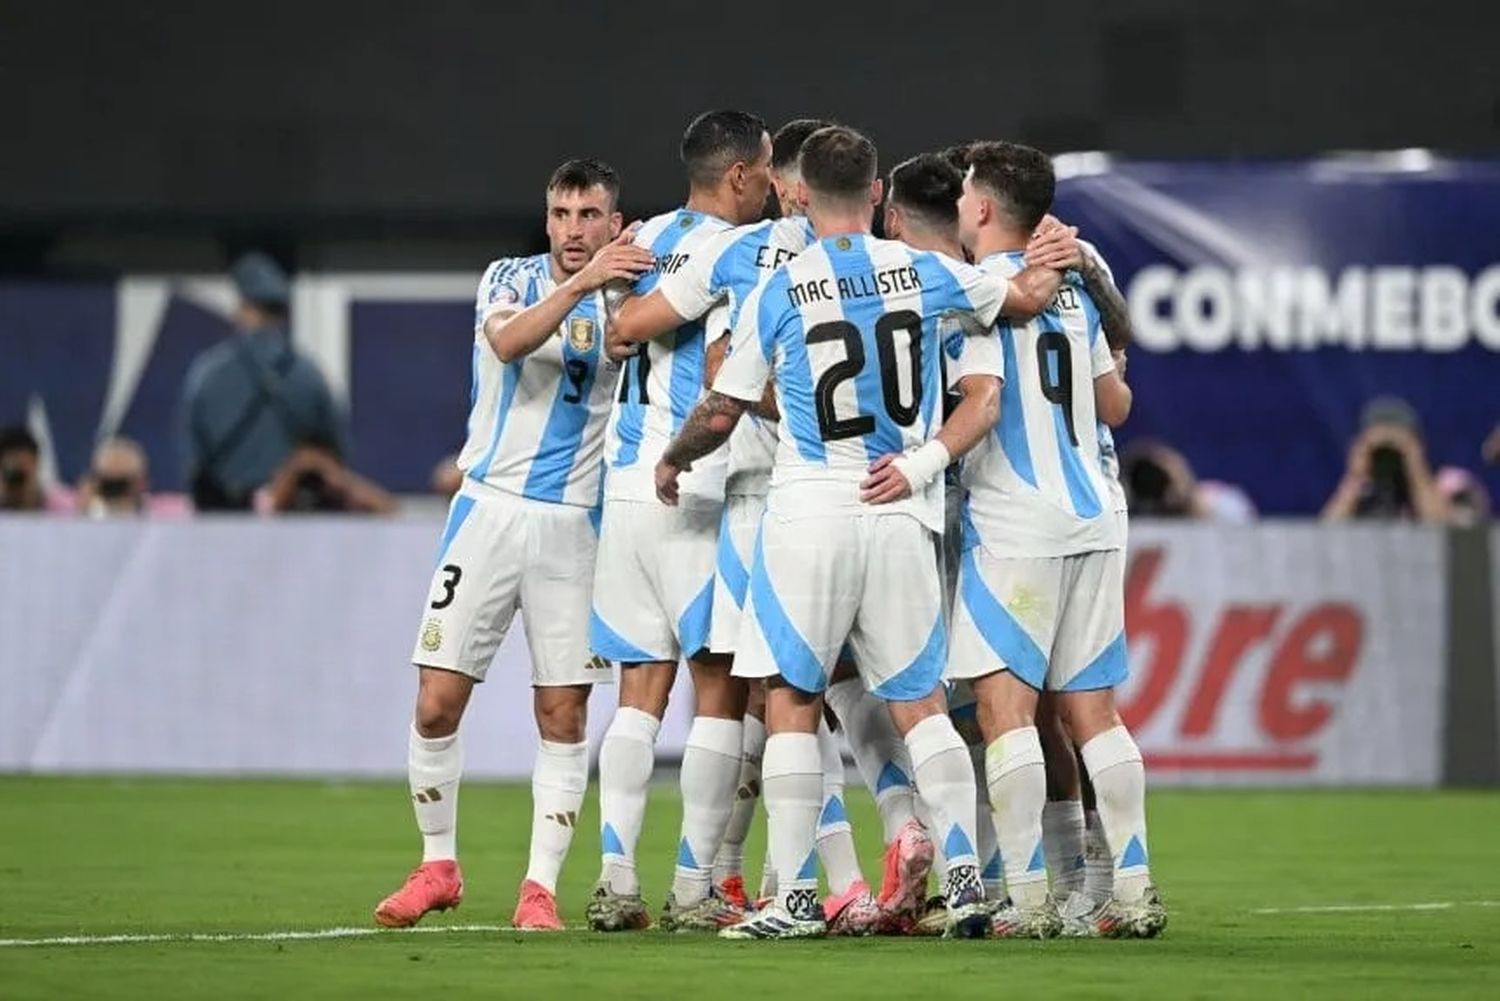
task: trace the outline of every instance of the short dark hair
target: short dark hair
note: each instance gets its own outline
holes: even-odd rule
[[[995,196],[1016,224],[1027,230],[1033,229],[1051,208],[1055,192],[1055,175],[1050,158],[1039,150],[1018,144],[1000,141],[986,141],[970,145],[967,161],[973,172],[973,181]]]
[[[39,444],[33,434],[23,425],[16,425],[0,428],[0,455],[16,451],[28,452],[34,456],[39,456]]]
[[[604,188],[609,195],[611,206],[618,203],[620,184],[618,172],[608,164],[594,158],[579,158],[566,161],[557,167],[550,176],[546,191],[586,191],[596,185]]]
[[[971,141],[951,144],[937,153],[962,174],[968,170],[968,155],[971,148],[978,143]]]
[[[785,170],[797,161],[802,146],[806,139],[815,132],[832,124],[824,120],[808,118],[802,118],[789,121],[778,129],[772,140],[772,169]]]
[[[892,202],[931,226],[950,227],[956,225],[958,220],[957,202],[962,193],[963,174],[941,153],[924,153],[909,159],[896,166],[891,172],[889,197]]]
[[[762,153],[762,139],[767,130],[765,122],[757,116],[746,112],[731,110],[717,110],[702,113],[688,125],[681,142],[680,154],[692,184],[713,184],[736,162],[754,162]]]
[[[875,178],[878,170],[876,147],[870,139],[856,130],[842,126],[830,126],[817,130],[805,140],[801,149],[801,173],[806,184],[813,192],[838,197],[856,197],[866,192]]]

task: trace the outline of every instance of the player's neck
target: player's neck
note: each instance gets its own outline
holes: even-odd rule
[[[998,253],[1025,251],[1029,240],[1030,234],[1007,228],[995,227],[986,227],[977,233],[972,253],[976,262]]]
[[[711,189],[691,188],[684,208],[688,211],[710,215],[736,225],[740,221],[737,217],[737,206],[733,193],[725,187]]]
[[[554,283],[559,285],[565,282],[571,277],[571,273],[564,271],[555,255],[548,254],[548,264],[551,277]]]
[[[956,235],[939,234],[917,228],[907,227],[902,232],[902,241],[915,250],[941,253],[960,261],[964,260],[964,251]]]

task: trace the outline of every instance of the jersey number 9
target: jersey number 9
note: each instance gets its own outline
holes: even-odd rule
[[[921,317],[911,310],[901,310],[881,315],[875,326],[875,339],[883,402],[888,418],[901,427],[910,427],[919,415],[922,396],[922,362]],[[877,420],[874,415],[857,412],[853,416],[839,417],[836,412],[835,392],[842,383],[859,375],[865,369],[866,357],[864,341],[859,328],[846,319],[820,323],[807,332],[805,340],[808,345],[832,341],[842,341],[846,358],[830,366],[817,381],[814,393],[820,436],[825,442],[867,435],[876,429]],[[902,401],[899,372],[903,354],[910,369],[910,402]],[[905,333],[904,353],[897,333]]]

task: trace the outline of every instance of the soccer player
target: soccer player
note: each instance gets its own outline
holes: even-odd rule
[[[534,805],[530,860],[514,921],[517,928],[561,930],[554,897],[556,880],[573,834],[587,781],[586,706],[592,683],[609,681],[608,665],[590,654],[587,639],[604,432],[618,368],[604,356],[604,283],[637,277],[654,265],[651,253],[622,240],[618,176],[597,160],[571,160],[556,168],[546,188],[548,254],[493,261],[481,280],[476,301],[473,400],[467,442],[458,459],[464,482],[452,503],[412,659],[419,669],[419,687],[409,749],[409,784],[423,844],[423,863],[375,911],[376,922],[387,927],[411,926],[427,912],[458,906],[464,885],[456,857],[457,797],[463,762],[458,727],[476,681],[481,682],[519,607],[532,659],[534,710],[540,737],[533,777]]]
[[[783,218],[739,226],[717,234],[684,266],[662,278],[648,295],[627,298],[617,311],[612,336],[624,342],[643,342],[698,318],[708,317],[708,381],[716,373],[728,344],[730,317],[766,275],[809,245],[813,234],[796,196],[799,150],[805,138],[829,123],[800,118],[784,125],[772,138],[771,177]],[[709,648],[713,653],[734,654],[754,538],[764,511],[775,448],[777,415],[770,393],[730,435],[726,500],[718,537],[717,564]],[[863,934],[872,931],[881,914],[861,872],[843,799],[844,769],[837,739],[825,724],[818,734],[825,763],[824,806],[817,839],[831,891],[824,907],[832,934]],[[742,762],[730,818],[713,864],[713,882],[722,897],[742,908],[747,905],[742,876],[743,846],[759,795],[760,764],[765,742],[763,689],[756,687],[746,709]],[[774,885],[774,870],[768,866],[763,877],[763,891]]]
[[[635,856],[660,724],[681,657],[687,657],[697,700],[681,767],[683,818],[675,875],[661,923],[668,930],[712,929],[737,918],[740,910],[711,892],[712,864],[730,816],[741,764],[746,685],[729,675],[727,659],[708,651],[717,533],[724,501],[727,455],[715,456],[684,482],[682,506],[668,508],[657,500],[651,475],[657,459],[704,391],[705,323],[697,319],[641,344],[626,361],[607,437],[605,500],[589,639],[597,655],[621,662],[620,704],[601,746],[599,771],[603,865],[588,911],[590,927],[607,931],[643,928],[650,922],[640,895]],[[635,240],[655,256],[656,268],[635,285],[637,294],[649,295],[661,278],[687,267],[717,233],[760,217],[770,185],[771,141],[760,118],[740,111],[710,111],[687,127],[680,149],[690,184],[686,206],[646,221]]]
[[[829,674],[846,640],[866,686],[884,699],[912,757],[916,783],[945,839],[948,859],[946,886],[956,935],[981,936],[988,928],[974,851],[975,789],[968,755],[947,717],[940,684],[944,636],[934,534],[942,530],[941,474],[952,456],[964,454],[992,424],[999,371],[994,345],[969,371],[976,384],[940,431],[937,323],[948,312],[969,312],[987,328],[1002,310],[1026,316],[1042,307],[1058,286],[1057,273],[1038,268],[1008,282],[954,261],[870,236],[873,208],[882,198],[874,145],[856,130],[830,126],[811,135],[801,148],[802,196],[819,241],[762,282],[741,310],[730,352],[709,396],[699,405],[656,467],[657,492],[669,505],[682,497],[682,477],[726,440],[746,409],[761,398],[774,369],[778,410],[783,416],[767,507],[756,547],[734,670],[739,676],[769,678],[764,784],[771,850],[779,881],[775,903],[720,934],[732,938],[792,938],[822,935],[827,927],[818,901],[813,841],[822,804],[823,775],[816,733]]]
[[[884,215],[885,234],[918,250],[930,250],[961,261],[966,257],[959,237],[957,203],[962,191],[963,173],[954,161],[962,162],[966,146],[937,153],[922,154],[903,162],[891,171]],[[982,771],[983,743],[969,738],[974,728],[972,709],[966,714],[958,707],[952,713],[955,725],[971,749],[971,759],[979,759],[976,767],[977,851],[987,900],[995,900],[999,876],[999,860]],[[953,462],[945,472],[945,502],[942,559],[945,621],[951,621],[952,603],[956,587],[962,532],[959,515],[962,491],[958,476],[961,463]],[[912,934],[940,935],[948,925],[948,910],[942,896],[925,901],[923,914],[911,925]],[[940,338],[944,343],[955,334],[962,335],[967,317],[959,313],[941,320]],[[943,400],[945,420],[963,397],[948,391]],[[949,360],[946,353],[939,358],[946,370]]]
[[[949,676],[971,680],[986,747],[986,771],[1010,903],[995,915],[995,935],[1047,937],[1060,931],[1061,921],[1048,890],[1041,826],[1046,793],[1042,746],[1035,723],[1038,694],[1043,688],[1056,693],[1058,711],[1095,785],[1101,819],[1114,862],[1114,896],[1088,919],[1098,935],[1147,937],[1160,931],[1167,919],[1148,873],[1142,756],[1115,711],[1113,688],[1126,678],[1119,524],[1109,509],[1095,424],[1120,424],[1132,402],[1100,330],[1098,307],[1083,288],[1067,285],[1034,321],[1001,329],[1007,372],[999,425],[966,463],[965,548],[949,653]],[[1007,143],[981,143],[971,147],[959,210],[961,237],[981,268],[998,275],[1015,274],[1032,235],[1051,205],[1055,184],[1050,160],[1034,149]]]
[[[1094,792],[1057,712],[1055,693],[1043,693],[1038,706],[1037,724],[1043,748],[1046,770],[1047,800],[1042,819],[1043,844],[1052,885],[1052,897],[1059,904],[1064,936],[1085,937],[1094,933],[1088,917],[1112,895],[1113,865],[1097,811]],[[1092,300],[1099,308],[1100,324],[1120,378],[1125,378],[1125,349],[1134,338],[1128,306],[1100,252],[1090,242],[1079,240],[1083,261],[1079,273]],[[1121,550],[1125,551],[1128,524],[1127,503],[1119,478],[1119,466],[1111,428],[1102,422],[1097,424],[1100,462],[1114,515],[1119,522]],[[1034,245],[1048,228],[1063,224],[1048,214],[1033,237]],[[1118,586],[1123,592],[1125,561],[1120,560]]]

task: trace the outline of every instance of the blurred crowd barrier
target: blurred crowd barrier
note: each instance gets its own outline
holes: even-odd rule
[[[1117,161],[1098,153],[1060,156],[1056,211],[1099,247],[1129,300],[1137,337],[1127,369],[1137,402],[1119,443],[1156,438],[1174,445],[1201,478],[1236,485],[1262,515],[1314,515],[1336,490],[1367,401],[1380,394],[1402,397],[1418,416],[1430,466],[1469,470],[1500,498],[1500,464],[1484,465],[1480,445],[1498,424],[1493,382],[1500,359],[1500,160],[1448,160],[1421,150],[1289,161]],[[183,489],[180,408],[184,378],[194,358],[232,333],[233,290],[223,277],[136,274],[109,281],[0,280],[0,425],[25,421],[42,438],[60,480],[77,482],[99,440],[120,433],[142,443],[157,492]],[[467,270],[421,273],[300,271],[291,282],[291,340],[322,372],[349,420],[348,465],[388,490],[408,494],[427,492],[435,463],[459,450],[470,405],[475,286],[487,260],[475,258]],[[537,250],[511,239],[495,245],[491,257]]]
[[[439,525],[425,520],[371,521],[328,516],[279,521],[215,518],[176,522],[97,522],[0,518],[0,771],[339,775],[401,775],[416,677],[405,661],[416,639]],[[1249,526],[1167,523],[1133,525],[1125,586],[1132,676],[1121,709],[1138,735],[1156,783],[1232,785],[1380,785],[1495,784],[1500,771],[1496,726],[1500,629],[1500,528],[1456,530],[1414,525],[1325,526],[1275,521]],[[526,646],[518,621],[464,721],[470,774],[518,779],[530,774],[535,744]],[[680,754],[692,710],[683,677],[662,730],[662,754]],[[600,688],[591,703],[590,738],[596,748],[613,707],[613,688]]]

